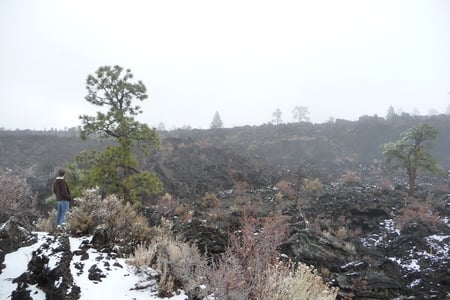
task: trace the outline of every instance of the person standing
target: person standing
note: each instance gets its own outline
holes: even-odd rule
[[[57,217],[56,222],[57,228],[64,226],[66,222],[65,215],[69,209],[70,205],[71,196],[69,188],[67,183],[65,179],[65,169],[60,169],[53,185],[53,190],[56,196],[57,204]]]

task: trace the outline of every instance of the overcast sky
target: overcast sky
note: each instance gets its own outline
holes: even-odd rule
[[[225,127],[262,124],[273,121],[273,112],[279,107],[284,122],[292,122],[294,106],[303,106],[309,109],[311,121],[317,123],[328,121],[331,117],[354,120],[363,115],[385,116],[390,105],[398,112],[428,114],[432,109],[444,113],[450,103],[450,0],[441,0],[305,1],[212,1],[175,1],[49,0],[0,0],[0,127],[8,129],[44,129],[80,126],[78,115],[95,113],[98,109],[86,101],[85,79],[101,66],[117,64],[132,71],[136,79],[144,81],[150,96],[143,104],[144,113],[138,119],[156,128],[162,121],[167,129],[189,126],[196,128],[208,128],[217,110]]]

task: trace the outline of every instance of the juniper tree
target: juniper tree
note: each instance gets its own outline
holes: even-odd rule
[[[159,147],[159,139],[155,129],[151,129],[146,125],[135,120],[135,116],[143,113],[138,103],[147,99],[146,88],[142,81],[132,82],[133,75],[129,69],[125,70],[121,67],[117,66],[104,66],[99,68],[94,75],[89,75],[86,82],[86,86],[88,93],[85,99],[90,103],[102,109],[94,116],[84,115],[80,116],[82,123],[80,134],[81,139],[85,140],[90,135],[108,139],[113,142],[106,147],[104,151],[93,151],[79,156],[78,161],[84,169],[84,174],[91,184],[100,186],[106,194],[115,193],[122,196],[124,200],[129,202],[136,201],[141,197],[157,193],[162,190],[162,183],[155,175],[149,172],[138,170],[139,164],[134,154],[135,150],[141,151],[146,157],[150,150]]]
[[[413,195],[415,190],[417,171],[428,171],[432,173],[438,174],[442,173],[442,169],[438,165],[436,158],[432,156],[429,152],[433,145],[438,133],[437,129],[427,124],[422,124],[416,127],[408,129],[401,134],[401,138],[397,141],[387,143],[382,145],[385,162],[391,166],[405,168],[409,182],[409,194]]]
[[[295,106],[292,112],[293,114],[294,119],[298,120],[299,123],[303,121],[308,122],[310,121],[309,115],[309,111],[308,107],[300,106]]]
[[[213,117],[213,119],[210,125],[210,128],[213,129],[221,128],[223,127],[223,123],[218,112],[216,111]]]

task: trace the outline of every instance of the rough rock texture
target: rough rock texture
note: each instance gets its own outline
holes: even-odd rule
[[[175,233],[178,233],[182,235],[186,241],[195,241],[201,253],[205,253],[211,256],[223,253],[225,249],[227,242],[227,236],[223,233],[216,229],[206,226],[197,220],[196,220],[182,226],[178,225],[175,229]]]
[[[24,299],[23,297],[28,292],[26,288],[29,284],[36,285],[46,292],[46,299],[65,299],[63,300],[79,299],[80,288],[73,283],[73,278],[70,269],[70,265],[73,254],[70,250],[69,236],[60,235],[56,236],[49,236],[46,243],[42,244],[34,253],[28,265],[28,271],[13,281],[18,284],[18,288],[12,293],[12,299]]]
[[[0,272],[1,274],[1,270],[5,267],[3,263],[5,258],[5,253],[1,248],[0,251]]]
[[[10,217],[7,222],[3,224],[0,228],[0,248],[3,252],[8,253],[16,250],[21,247],[29,245],[35,242],[34,237],[30,233],[30,231],[23,227],[18,220],[14,217]]]
[[[284,206],[282,212],[289,220],[291,235],[279,250],[293,260],[311,265],[324,274],[324,278],[330,285],[339,287],[339,299],[403,299],[408,296],[417,299],[444,299],[448,296],[450,277],[450,227],[442,222],[437,226],[413,222],[400,231],[396,226],[395,218],[404,206],[406,194],[401,190],[387,190],[378,186],[364,183],[351,185],[335,183],[325,186],[322,192],[316,195],[309,201],[298,202]],[[183,222],[176,217],[174,231],[184,236],[186,240],[199,243],[201,249],[216,249],[212,255],[223,253],[226,245],[226,233],[237,229],[239,217],[243,214],[234,212],[227,214],[226,221],[215,223],[204,221],[208,213],[203,209],[194,205],[191,214],[195,217],[188,222]],[[276,207],[274,199],[278,190],[270,189],[249,192],[253,198],[261,199],[258,205],[269,212]],[[231,203],[236,194],[232,192],[217,192],[218,198],[225,203]],[[444,195],[435,195],[437,203],[444,204],[450,202]],[[421,198],[412,199],[406,198],[409,201],[415,201],[427,205]],[[338,228],[345,228],[341,236],[337,235]]]
[[[170,138],[165,140],[162,147],[162,151],[158,152],[152,160],[148,162],[147,167],[155,172],[163,182],[166,190],[171,194],[183,197],[202,195],[207,192],[219,190],[229,189],[237,182],[246,182],[252,185],[259,186],[267,185],[268,179],[267,167],[259,163],[243,157],[232,151],[221,149],[209,144],[199,145],[189,140],[183,140]]]

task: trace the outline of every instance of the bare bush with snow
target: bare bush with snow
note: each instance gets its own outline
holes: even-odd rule
[[[5,170],[0,170],[0,223],[6,221],[11,216],[16,216],[23,222],[29,225],[31,224],[32,220],[37,214],[37,195],[31,193],[23,171],[22,169],[14,170],[7,169]]]

